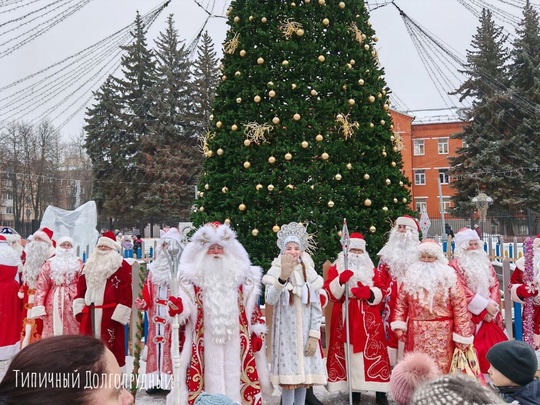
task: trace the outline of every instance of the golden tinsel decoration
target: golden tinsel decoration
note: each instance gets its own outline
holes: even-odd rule
[[[215,134],[209,131],[206,134],[199,136],[198,141],[198,146],[200,151],[206,156],[210,150],[208,146],[208,141],[214,138]]]
[[[228,41],[224,43],[224,49],[225,53],[229,54],[233,54],[236,50],[239,44],[239,33],[235,33],[237,34],[234,34],[233,38]]]
[[[259,124],[256,122],[252,122],[245,125],[244,133],[248,139],[258,145],[262,143],[267,142],[266,136],[265,135],[272,131],[273,126],[266,124]]]
[[[348,120],[349,114],[345,115],[341,114],[337,114],[336,120],[341,126],[341,130],[345,139],[351,138],[353,134],[355,129],[359,128],[359,123],[355,121],[355,122],[350,123]]]
[[[283,33],[286,38],[289,39],[298,29],[302,28],[302,24],[294,21],[291,19],[289,19],[285,21],[287,22],[282,23],[280,27],[280,29]]]
[[[380,66],[380,62],[379,57],[377,50],[373,49],[372,52],[372,57],[374,58],[377,65]]]
[[[349,26],[349,31],[350,31],[354,34],[355,40],[361,44],[362,44],[363,40],[362,33],[358,27],[357,27],[356,23],[352,22]]]
[[[399,132],[394,132],[394,138],[393,142],[398,151],[400,151],[402,150],[404,146],[403,139],[400,134]]]

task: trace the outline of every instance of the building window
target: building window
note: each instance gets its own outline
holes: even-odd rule
[[[415,185],[425,185],[426,183],[426,177],[425,170],[416,170],[414,171],[415,179]]]
[[[7,206],[6,209],[6,214],[13,214],[13,206]]]
[[[443,139],[438,139],[438,154],[447,154],[449,153],[448,146],[448,138],[441,138]]]
[[[415,140],[413,141],[414,149],[414,155],[416,156],[425,154],[424,141],[425,140]]]
[[[415,205],[416,211],[420,213],[425,209],[427,213],[427,201],[423,199],[415,199]]]
[[[449,178],[448,169],[439,169],[439,180],[441,184],[449,184]]]
[[[4,200],[13,200],[13,194],[10,192],[5,192],[4,195]]]
[[[448,198],[443,198],[442,205],[443,210],[445,213],[449,213],[449,211],[452,207],[451,206],[451,200]]]

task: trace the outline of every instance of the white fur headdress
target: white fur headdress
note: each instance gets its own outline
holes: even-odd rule
[[[433,256],[437,257],[437,261],[438,260],[446,264],[448,261],[444,255],[442,248],[435,240],[431,239],[426,239],[418,245],[417,250],[421,253],[426,253]]]
[[[301,251],[305,251],[311,254],[315,248],[315,243],[313,239],[313,235],[308,234],[306,227],[302,223],[294,222],[290,222],[290,223],[281,227],[277,234],[278,238],[277,241],[277,245],[282,253],[284,252],[285,248],[288,243],[293,242],[297,243],[300,247]]]
[[[463,246],[472,240],[480,240],[479,236],[477,232],[469,228],[461,228],[455,236],[455,245],[456,249],[457,249]]]

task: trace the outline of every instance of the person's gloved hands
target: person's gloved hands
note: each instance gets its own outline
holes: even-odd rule
[[[357,286],[351,289],[351,293],[359,299],[363,299],[366,300],[370,298],[371,296],[371,291],[369,287],[365,286],[360,282],[358,282]]]
[[[525,298],[537,296],[538,294],[538,290],[532,286],[531,286],[524,284],[520,286],[516,289],[516,291],[517,295],[521,298]]]
[[[261,350],[263,346],[263,339],[259,336],[254,333],[252,333],[251,336],[251,344],[253,351],[253,352],[257,352]]]
[[[343,285],[349,281],[350,279],[354,274],[354,272],[350,270],[345,270],[339,274],[339,282],[342,286]]]
[[[396,337],[399,341],[404,342],[406,341],[405,332],[405,331],[401,329],[397,329],[393,332],[395,332]]]
[[[490,301],[486,307],[485,309],[487,310],[488,314],[492,316],[493,317],[497,314],[499,310],[499,306],[495,301],[491,300]]]
[[[319,345],[318,343],[318,339],[314,337],[309,337],[305,348],[305,355],[309,357],[314,355]]]
[[[295,259],[290,255],[283,254],[281,257],[281,269],[280,278],[283,280],[287,280],[291,275],[294,269],[295,263]]]
[[[147,309],[147,305],[144,299],[137,297],[135,300],[135,305],[138,310],[142,311]]]
[[[167,303],[169,316],[173,317],[174,316],[182,313],[183,311],[183,305],[181,297],[170,296],[168,301]]]

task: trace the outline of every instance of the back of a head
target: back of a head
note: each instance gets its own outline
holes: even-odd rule
[[[195,401],[195,405],[239,405],[234,402],[228,397],[222,394],[211,394],[204,392],[202,392]]]
[[[0,385],[0,404],[7,405],[23,404],[28,405],[89,405],[91,400],[90,396],[93,391],[85,387],[87,383],[87,373],[95,373],[101,376],[106,370],[105,359],[105,346],[101,341],[92,337],[79,335],[65,335],[45,338],[29,345],[19,352],[12,360]]]
[[[502,404],[502,401],[493,393],[483,386],[475,379],[467,375],[461,374],[444,375],[419,387],[415,392],[410,405],[452,405],[456,404],[479,405],[491,405]]]
[[[403,359],[395,366],[390,377],[390,391],[392,399],[399,405],[408,405],[416,388],[421,385],[438,377],[439,371],[435,361],[427,354],[420,352],[410,352],[405,355]]]

